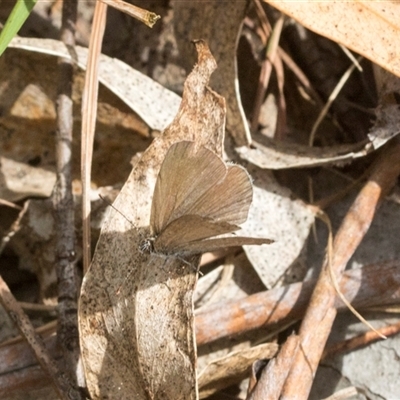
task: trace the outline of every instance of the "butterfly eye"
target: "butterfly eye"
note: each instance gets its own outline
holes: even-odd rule
[[[143,253],[149,253],[153,252],[154,248],[153,244],[154,240],[154,238],[149,238],[142,241],[139,246],[139,250]]]

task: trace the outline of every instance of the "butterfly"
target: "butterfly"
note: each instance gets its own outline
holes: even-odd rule
[[[247,245],[259,245],[273,243],[272,239],[236,236],[228,234],[240,229],[239,224],[246,221],[252,200],[253,192],[251,178],[245,169],[238,165],[227,165],[220,157],[210,150],[191,141],[182,141],[173,144],[169,149],[162,164],[157,178],[151,207],[150,226],[151,237],[143,241],[140,246],[141,251],[166,255],[189,255],[212,251],[225,247]]]

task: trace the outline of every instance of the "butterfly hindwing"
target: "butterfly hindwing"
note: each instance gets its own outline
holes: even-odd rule
[[[238,236],[228,236],[230,237],[213,238],[197,241],[186,243],[184,247],[178,246],[175,251],[190,254],[195,254],[214,251],[226,247],[233,247],[247,245],[255,245],[270,244],[274,242],[274,240],[263,238],[246,237]]]
[[[178,251],[178,248],[184,248],[189,242],[198,242],[203,239],[235,231],[239,229],[239,226],[234,225],[224,222],[216,223],[210,219],[209,219],[195,215],[185,215],[170,223],[154,240],[154,251],[165,254],[172,254]]]

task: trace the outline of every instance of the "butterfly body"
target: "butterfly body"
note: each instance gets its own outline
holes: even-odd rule
[[[198,146],[195,142],[184,141],[173,144],[169,149],[160,169],[153,196],[150,221],[150,237],[142,242],[139,248],[143,251],[167,255],[186,255],[197,254],[218,249],[222,247],[272,243],[271,239],[244,237],[240,237],[229,234],[241,228],[238,225],[246,221],[252,198],[252,185],[250,177],[243,167],[236,165],[226,165],[220,157],[203,146]]]

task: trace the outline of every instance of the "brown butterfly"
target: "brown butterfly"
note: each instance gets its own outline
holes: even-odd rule
[[[150,222],[151,237],[143,242],[140,247],[142,251],[147,251],[167,255],[185,255],[196,254],[231,246],[270,244],[274,241],[270,239],[225,235],[240,229],[238,225],[246,221],[253,194],[251,179],[249,175],[243,167],[236,165],[226,165],[222,159],[212,151],[191,141],[182,141],[174,144],[170,147],[162,164],[156,183],[152,203]]]

